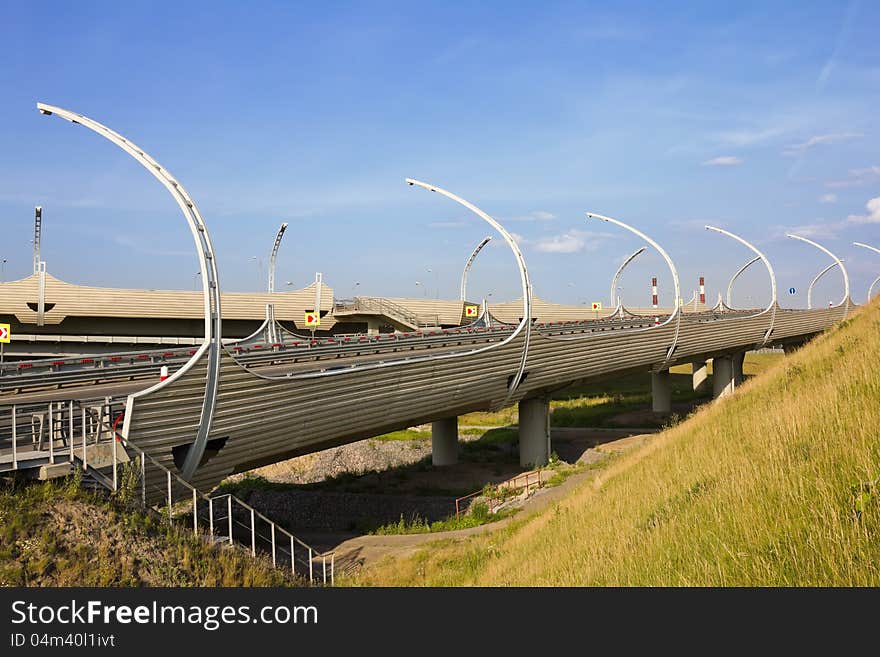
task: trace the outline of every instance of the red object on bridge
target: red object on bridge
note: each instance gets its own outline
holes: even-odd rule
[[[652,302],[653,308],[658,308],[658,295],[657,278],[653,276],[652,281]]]
[[[699,289],[700,303],[705,305],[705,292],[704,277],[700,275],[699,282]]]

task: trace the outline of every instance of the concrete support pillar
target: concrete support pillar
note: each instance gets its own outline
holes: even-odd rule
[[[452,417],[432,422],[432,465],[437,466],[453,465],[458,462],[458,417]]]
[[[692,363],[692,383],[693,391],[698,393],[707,391],[708,385],[708,370],[706,361],[696,361]]]
[[[651,373],[652,391],[652,409],[654,412],[665,413],[671,412],[671,403],[672,391],[671,378],[669,370],[664,370]]]
[[[520,463],[522,467],[536,467],[546,465],[549,459],[550,451],[550,423],[549,400],[544,398],[529,398],[519,401],[519,441]]]
[[[733,365],[734,379],[737,386],[743,383],[744,378],[743,369],[745,355],[745,352],[741,352],[733,355],[732,359]]]
[[[367,326],[367,331],[368,335],[375,335],[379,333],[379,323],[376,321],[368,321]]]
[[[733,358],[729,356],[717,357],[713,359],[713,393],[715,398],[719,398],[730,394],[735,390],[735,385]]]

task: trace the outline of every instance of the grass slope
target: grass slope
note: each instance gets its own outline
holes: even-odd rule
[[[168,527],[157,514],[129,508],[119,501],[81,489],[76,477],[67,480],[41,483],[7,480],[0,483],[0,586],[276,586],[293,583],[287,575],[262,559],[253,560],[242,551],[228,548],[213,548],[181,527]]]
[[[547,511],[518,520],[498,531],[462,540],[439,542],[411,558],[380,563],[356,577],[354,584],[379,585],[880,585],[880,371],[880,304],[874,303],[746,384],[734,396],[704,407],[639,450],[627,455]]]

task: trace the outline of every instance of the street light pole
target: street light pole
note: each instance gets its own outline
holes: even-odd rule
[[[204,306],[205,338],[202,345],[185,365],[163,382],[129,396],[122,433],[123,439],[128,439],[135,400],[154,391],[157,387],[171,385],[184,375],[207,353],[207,368],[201,414],[195,438],[180,469],[184,479],[192,479],[202,459],[213,424],[218,389],[221,351],[222,323],[220,288],[216,256],[207,227],[194,201],[182,185],[163,167],[141,148],[118,133],[92,119],[59,107],[38,103],[37,108],[44,115],[56,115],[73,123],[82,125],[108,140],[131,156],[157,179],[175,199],[191,231],[200,265],[202,279]]]

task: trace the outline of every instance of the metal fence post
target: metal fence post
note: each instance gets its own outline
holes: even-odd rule
[[[312,581],[313,579],[313,551],[310,546],[308,551],[309,569],[309,580]]]
[[[13,469],[17,469],[17,455],[16,448],[17,432],[16,413],[17,409],[16,405],[12,405],[12,449]]]
[[[291,573],[294,577],[296,574],[295,568],[294,547],[294,539],[293,535],[290,535],[290,547],[291,569]]]
[[[193,512],[193,525],[194,535],[198,533],[197,507],[197,491],[194,487],[192,490]]]
[[[335,585],[335,552],[334,552],[332,553],[331,554],[331,585]]]
[[[83,470],[87,469],[87,428],[86,411],[84,406],[82,409],[82,452]]]
[[[275,524],[270,521],[271,537],[272,559],[273,567],[276,567],[276,547]]]
[[[228,541],[230,545],[233,544],[233,529],[232,506],[232,495],[230,494],[227,498],[228,524],[229,537]]]
[[[323,582],[325,586],[327,582],[326,555],[322,555],[323,578]]]
[[[252,557],[256,557],[255,536],[256,538],[255,525],[255,513],[253,507],[250,511],[251,519],[251,545]]]
[[[74,460],[74,404],[73,399],[69,401],[68,435],[70,454],[69,460],[72,464]]]
[[[213,517],[213,498],[208,498],[209,506],[209,533],[213,543],[214,530]]]
[[[140,461],[141,481],[141,490],[142,506],[146,508],[146,490],[145,467],[145,454],[141,453],[139,457]]]
[[[117,457],[116,447],[117,443],[116,444],[115,438],[111,438],[112,458],[113,480],[113,490],[115,493],[118,489]]]
[[[54,464],[53,429],[53,417],[52,408],[53,404],[50,402],[48,406],[48,430],[47,435],[48,437],[50,458],[50,464]]]
[[[172,471],[168,470],[166,479],[167,479],[167,494],[168,516],[169,524],[171,524],[172,516],[172,481],[171,472]],[[115,443],[114,445],[114,454],[115,452]]]

